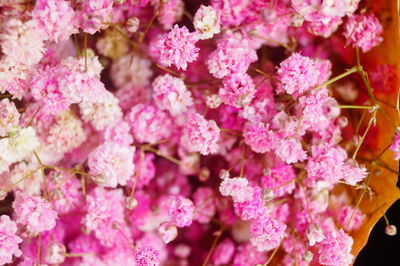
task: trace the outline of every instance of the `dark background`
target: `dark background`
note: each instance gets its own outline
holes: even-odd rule
[[[354,264],[356,266],[374,265],[375,266],[396,266],[400,265],[400,199],[390,208],[386,214],[388,218],[390,223],[396,226],[398,231],[398,234],[394,236],[390,236],[386,235],[384,231],[386,226],[385,222],[383,218],[381,218],[372,231],[367,244],[362,251],[361,251]],[[399,183],[396,185],[399,186]]]

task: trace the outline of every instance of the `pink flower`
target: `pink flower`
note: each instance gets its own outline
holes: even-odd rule
[[[395,160],[399,160],[400,158],[400,133],[397,133],[395,136],[393,141],[390,147],[390,148],[395,154],[394,158]]]
[[[104,138],[106,141],[110,141],[118,144],[127,146],[131,144],[133,142],[133,138],[129,132],[130,128],[127,122],[121,120],[115,124],[107,127],[106,128],[104,132]]]
[[[261,180],[263,188],[271,189],[273,190],[273,194],[277,197],[283,196],[293,191],[295,187],[295,183],[296,173],[294,169],[291,165],[285,164],[279,164],[268,171],[269,173],[262,176]]]
[[[297,53],[295,53],[281,63],[277,72],[282,86],[283,91],[294,96],[297,96],[303,93],[317,85],[318,79],[318,70],[313,60],[307,57],[301,55]]]
[[[353,243],[353,239],[349,236],[341,229],[340,231],[334,231],[327,234],[325,239],[320,243],[319,248],[319,263],[326,265],[350,265],[354,257],[351,253]]]
[[[156,266],[160,265],[159,258],[159,252],[155,249],[152,247],[148,246],[144,246],[139,248],[138,248],[135,253],[135,259],[136,265],[141,266]]]
[[[106,142],[99,146],[89,154],[88,161],[88,165],[90,169],[90,174],[97,176],[101,179],[101,184],[105,186],[114,188],[118,185],[126,185],[128,181],[132,175],[134,171],[134,166],[133,162],[135,149],[134,147],[126,146],[115,143],[110,141]]]
[[[235,214],[241,218],[243,220],[250,220],[258,217],[262,215],[266,212],[265,204],[262,198],[262,189],[258,186],[253,186],[255,187],[251,187],[252,191],[249,189],[248,193],[251,195],[251,199],[245,200],[247,201],[241,202],[235,201],[234,204],[234,210]]]
[[[108,27],[107,22],[111,22],[113,7],[113,0],[94,0],[90,1],[78,0],[81,2],[80,20],[80,26],[83,30],[83,31],[88,33],[93,34],[100,30]]]
[[[211,218],[215,215],[216,211],[215,198],[214,190],[209,187],[199,187],[193,194],[193,199],[196,209],[194,213],[194,220],[196,220],[200,223],[205,224],[210,222]]]
[[[70,35],[77,32],[77,30],[73,24],[75,19],[75,12],[71,7],[69,1],[59,0],[40,0],[36,2],[35,7],[33,11],[33,16],[39,23],[40,28],[44,31],[48,39],[57,42],[61,41],[66,40],[70,37]]]
[[[216,11],[213,7],[201,5],[200,7],[195,14],[193,23],[197,33],[198,33],[200,39],[204,40],[205,39],[209,39],[220,32],[220,25],[218,13]]]
[[[194,34],[189,32],[189,30],[184,26],[180,28],[178,25],[175,25],[170,32],[166,34],[158,41],[157,45],[160,51],[160,63],[167,66],[171,66],[173,64],[179,69],[187,70],[187,63],[195,61],[198,55],[199,48],[196,47],[195,44],[198,40]]]
[[[235,246],[232,240],[228,238],[226,238],[217,245],[213,254],[212,259],[215,265],[224,265],[229,264],[230,261],[234,254],[235,250]]]
[[[81,203],[83,199],[82,194],[80,190],[81,186],[81,182],[79,180],[75,175],[71,176],[71,173],[53,171],[48,175],[50,180],[47,184],[50,191],[53,191],[52,196],[52,203],[56,211],[60,214],[64,214],[76,209],[81,206]]]
[[[167,222],[163,223],[162,223],[158,229],[158,233],[159,233],[164,243],[167,244],[174,240],[177,236],[178,234],[177,227]]]
[[[311,147],[312,155],[309,159],[305,168],[307,171],[308,175],[307,179],[310,180],[320,181],[321,180],[332,184],[336,182],[341,179],[342,175],[342,169],[344,161],[347,157],[347,154],[345,150],[339,146],[331,146],[328,144],[323,144],[319,145],[315,145]]]
[[[315,244],[320,242],[325,238],[322,229],[316,224],[310,224],[307,229],[307,236],[309,243],[310,246],[314,246]]]
[[[169,30],[175,23],[180,21],[182,18],[184,11],[184,2],[181,0],[170,0],[166,2],[163,2],[162,6],[158,19],[164,30]],[[159,1],[153,1],[157,3],[156,7],[154,8],[158,8],[158,5]]]
[[[253,188],[249,186],[248,181],[246,178],[238,177],[234,178],[225,178],[221,183],[219,187],[219,190],[222,196],[231,196],[234,202],[238,202],[239,203],[252,200],[253,194]]]
[[[173,196],[169,197],[168,202],[168,213],[172,223],[178,227],[184,227],[189,226],[192,224],[194,213],[194,209],[195,209],[192,201],[191,200],[179,195],[180,196]]]
[[[249,243],[244,243],[239,246],[236,251],[234,255],[233,266],[244,266],[261,264],[268,260],[267,256],[265,252],[259,252],[254,246]]]
[[[168,139],[171,134],[171,126],[172,122],[167,114],[151,104],[139,104],[134,106],[126,116],[126,120],[131,128],[131,132],[133,135],[135,140],[141,143],[145,142],[150,143],[156,143],[164,139]]]
[[[121,241],[122,237],[119,230],[123,230],[124,221],[125,217],[124,212],[125,209],[124,204],[124,198],[122,189],[105,190],[105,188],[98,186],[87,195],[87,214],[82,218],[82,223],[87,231],[94,231],[94,235],[99,239],[101,244],[110,247]],[[118,224],[121,228],[114,228]]]
[[[255,91],[255,86],[251,77],[245,73],[241,73],[239,74],[233,74],[228,76],[223,79],[223,87],[219,89],[218,93],[222,101],[227,104],[237,107],[241,107],[249,105],[254,97]]]
[[[0,101],[0,137],[4,137],[8,135],[9,132],[11,132],[16,129],[19,123],[20,115],[14,103],[15,102],[10,102],[10,100],[6,98]]]
[[[349,232],[354,230],[358,230],[362,225],[364,222],[366,217],[359,208],[357,208],[349,206],[341,206],[337,211],[336,217],[339,224]]]
[[[251,236],[250,241],[251,244],[256,247],[259,252],[268,251],[273,249],[278,246],[285,235],[285,231],[287,227],[287,225],[273,218],[266,216],[262,216],[258,218],[253,220],[252,220],[251,224],[250,229]]]
[[[19,248],[18,244],[22,242],[22,239],[16,235],[17,231],[17,226],[15,222],[11,220],[8,215],[2,215],[0,218],[0,265],[9,264],[7,263],[12,263],[12,257],[14,256],[18,257],[22,255],[22,251]]]
[[[185,136],[187,139],[189,147],[194,151],[200,152],[201,154],[206,155],[217,152],[218,148],[218,142],[220,135],[220,131],[215,121],[211,120],[207,121],[203,116],[197,113],[189,113],[186,119],[185,132]]]
[[[187,89],[184,83],[181,79],[174,77],[168,74],[157,77],[152,84],[154,92],[153,97],[158,107],[162,110],[167,110],[174,116],[181,113],[186,111],[189,106],[193,105],[193,100],[191,96],[191,92],[187,90]]]
[[[370,51],[374,47],[380,44],[383,40],[382,36],[383,28],[378,19],[375,15],[371,13],[372,14],[360,15],[354,15],[349,18],[345,26],[344,35],[352,45],[353,47],[357,47],[361,48],[364,53]]]
[[[13,202],[13,206],[16,217],[16,221],[22,225],[26,225],[28,230],[32,233],[35,234],[53,229],[56,225],[57,213],[51,208],[51,204],[44,199],[38,196],[34,196],[26,194],[21,192],[17,192],[15,196],[15,201]]]
[[[273,132],[269,128],[268,124],[264,125],[263,123],[247,124],[246,125],[243,131],[243,136],[246,144],[250,146],[252,150],[258,153],[264,153],[270,151],[274,148],[275,144],[276,138]]]
[[[258,59],[256,52],[250,48],[248,42],[240,37],[232,34],[225,37],[218,42],[217,49],[210,54],[207,63],[208,68],[210,73],[215,77],[220,79],[233,74],[238,74],[236,75],[244,74],[247,70],[250,64],[254,62]]]
[[[301,144],[298,140],[291,138],[287,139],[280,139],[276,144],[274,151],[277,156],[288,164],[295,163],[300,161],[304,161],[307,157],[306,153],[302,148]]]
[[[350,185],[355,185],[366,178],[368,174],[366,169],[367,168],[358,166],[357,163],[351,160],[348,160],[348,162],[344,164],[342,168],[343,178],[346,183]]]

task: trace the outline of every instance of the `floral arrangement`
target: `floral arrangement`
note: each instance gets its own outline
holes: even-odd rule
[[[370,63],[370,52],[385,46],[387,22],[382,15],[386,12],[383,1],[339,0],[220,0],[202,1],[166,0],[2,0],[0,4],[0,209],[0,265],[237,265],[350,265],[365,242],[371,227],[383,215],[387,224],[385,234],[396,235],[396,226],[389,223],[384,212],[400,195],[393,184],[385,189],[394,193],[384,197],[376,184],[388,181],[390,175],[397,180],[396,160],[400,160],[400,138],[396,99],[398,93],[397,68],[393,63]],[[366,198],[375,211],[362,207]],[[380,139],[386,139],[383,149]]]

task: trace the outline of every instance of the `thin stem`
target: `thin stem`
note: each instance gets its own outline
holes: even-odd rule
[[[367,113],[367,110],[364,110],[360,119],[356,127],[355,134],[356,135],[357,135],[363,121]]]
[[[48,189],[46,176],[45,173],[44,166],[36,151],[33,151],[33,153],[40,166],[41,171],[44,185],[45,195],[45,197],[48,201],[49,199],[49,193]]]
[[[161,69],[179,78],[181,78],[181,76],[179,75],[180,74],[168,68],[156,63],[156,66]]]
[[[130,196],[133,197],[134,195],[135,190],[137,182],[138,178],[139,180],[140,172],[140,167],[144,158],[144,150],[145,149],[141,148],[140,155],[139,165],[138,165],[136,173],[135,172],[133,183],[131,192]]]
[[[66,257],[80,257],[92,255],[96,255],[96,253],[64,253],[63,255]]]
[[[263,266],[265,266],[269,264],[272,260],[276,254],[280,247],[283,241],[283,238],[280,243],[274,250],[268,260]]]
[[[366,106],[350,105],[340,105],[339,107],[342,109],[365,109],[370,110],[374,108],[376,108],[376,106]]]
[[[157,155],[166,159],[178,165],[182,164],[181,163],[179,160],[171,156],[162,154],[161,152],[160,154],[160,151],[152,147],[144,146],[143,146],[145,150],[152,152]]]
[[[360,148],[362,144],[363,143],[366,136],[371,127],[374,122],[375,118],[376,119],[375,115],[376,117],[376,111],[374,111],[373,116],[369,121],[366,129],[359,144],[357,145],[356,149],[353,154],[352,159],[355,159]]]
[[[41,108],[41,106],[39,106],[36,110],[35,112],[28,123],[27,126],[28,127],[31,125],[34,119],[40,110]]]
[[[367,190],[368,189],[364,189],[363,189],[362,193],[357,201],[357,202],[350,217],[345,230],[348,232],[350,225],[351,221],[353,218],[357,209],[358,209],[363,198]],[[365,186],[366,184],[366,188],[369,186],[370,178],[371,178],[371,174],[369,174],[366,181]]]
[[[358,71],[358,67],[352,67],[352,68],[341,74],[329,80],[318,86],[313,88],[312,90],[317,90],[324,87],[329,85],[345,77],[357,72]]]
[[[70,169],[61,167],[53,166],[49,166],[45,165],[42,167],[49,169],[51,169],[63,171],[71,172],[76,174],[88,176],[96,178],[97,176],[84,172],[78,170]]]
[[[85,67],[85,71],[86,73],[88,68],[87,63],[87,45],[88,39],[88,35],[85,31],[84,36],[84,59]]]
[[[40,266],[42,263],[42,256],[41,252],[42,254],[41,243],[41,235],[39,232],[37,240],[38,242],[37,244],[38,246],[37,261]]]
[[[245,148],[243,144],[242,149],[241,162],[240,175],[238,176],[243,177],[244,173],[245,159]]]
[[[25,175],[14,183],[10,185],[4,189],[6,192],[17,185],[24,180],[30,177],[36,172],[40,169],[40,167],[32,171],[28,172],[29,173]],[[2,188],[1,190],[3,190]]]
[[[222,234],[225,229],[225,226],[218,231],[214,232],[216,233],[216,237],[214,239],[210,249],[205,260],[202,265],[202,266],[206,266],[208,263],[209,259],[210,259],[219,240],[222,235]]]
[[[374,201],[374,202],[376,205],[378,209],[381,213],[385,221],[386,225],[389,225],[390,224],[388,219],[384,212],[383,212],[381,208],[383,207],[381,206],[379,206],[377,199],[376,197]]]

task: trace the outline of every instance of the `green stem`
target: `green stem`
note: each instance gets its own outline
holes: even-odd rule
[[[376,118],[376,109],[373,114],[373,115],[369,121],[366,129],[359,144],[357,145],[356,149],[353,154],[352,159],[355,159],[358,152],[367,134],[371,127],[374,122],[374,121]]]
[[[358,67],[352,67],[352,68],[341,74],[329,80],[318,86],[313,88],[312,90],[317,90],[321,88],[329,85],[345,77],[357,72],[358,71]]]
[[[350,105],[340,105],[339,107],[342,109],[365,109],[369,110],[377,107],[373,106],[366,106]]]

